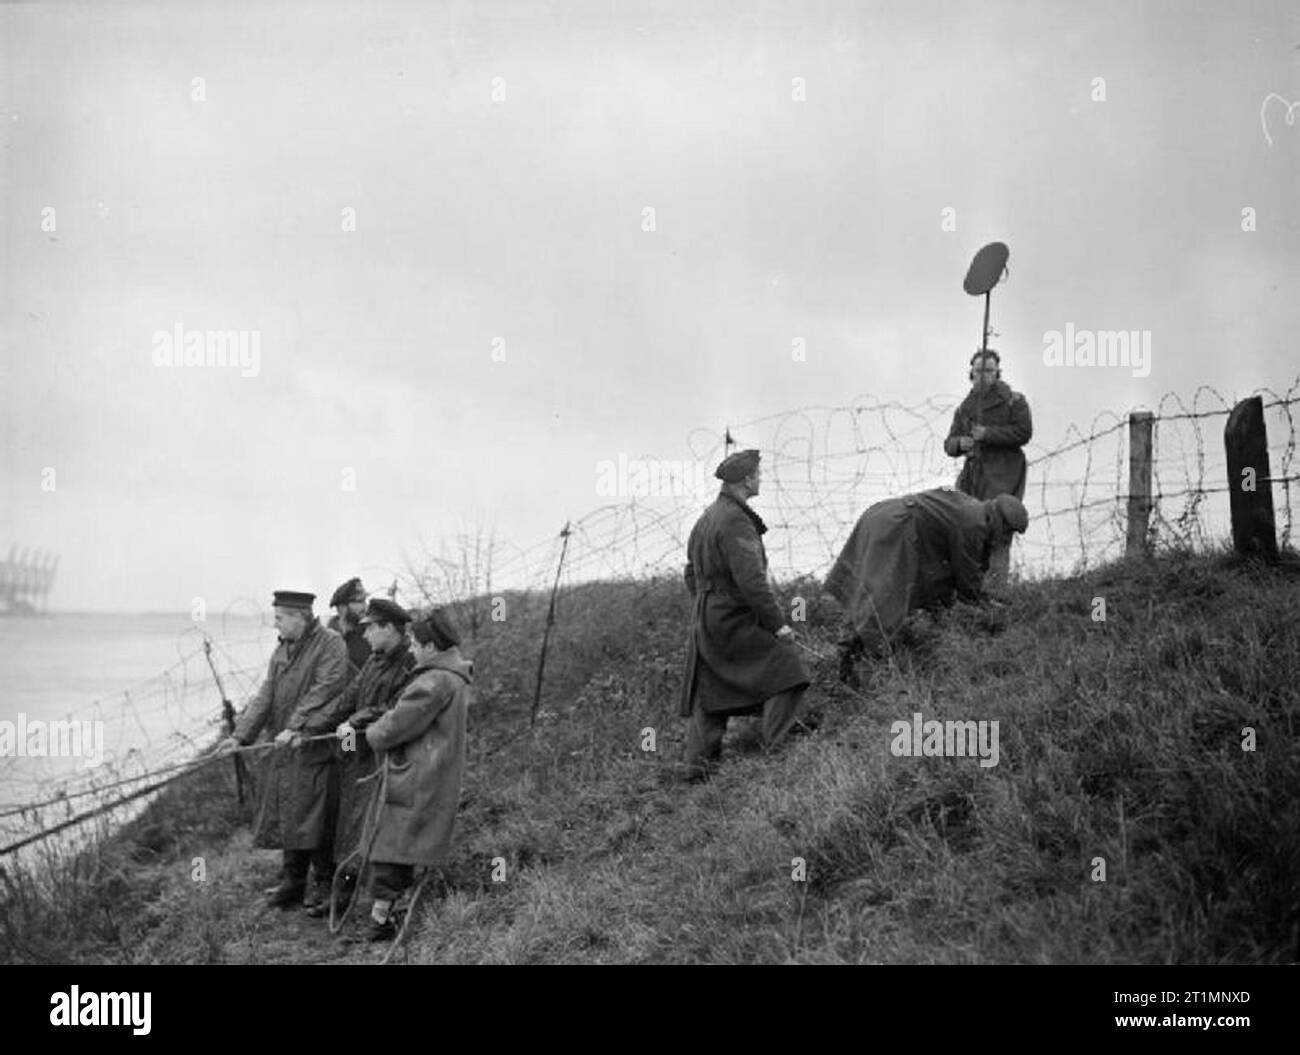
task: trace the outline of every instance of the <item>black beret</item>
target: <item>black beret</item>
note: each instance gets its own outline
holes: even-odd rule
[[[460,637],[444,610],[437,607],[416,612],[412,614],[411,632],[416,641],[422,644],[432,641],[440,651],[460,644]]]
[[[311,610],[315,599],[315,594],[303,592],[282,590],[274,592],[273,606],[278,607]]]
[[[365,613],[359,621],[364,624],[378,622],[393,624],[404,626],[410,621],[411,617],[407,611],[395,602],[386,598],[376,597],[370,599]]]
[[[366,601],[366,593],[359,577],[354,577],[345,582],[335,590],[330,601],[330,606],[334,607],[353,601]]]
[[[714,476],[728,483],[735,483],[743,480],[758,468],[760,459],[760,452],[754,448],[736,452],[724,459],[715,470]]]

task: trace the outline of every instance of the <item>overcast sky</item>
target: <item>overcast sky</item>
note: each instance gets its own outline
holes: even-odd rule
[[[606,3],[127,3],[8,5],[0,8],[3,285],[0,325],[0,544],[38,545],[63,555],[53,605],[63,609],[186,610],[196,595],[215,607],[284,587],[328,592],[356,570],[396,568],[419,541],[477,521],[525,547],[598,505],[597,463],[620,455],[683,458],[687,433],[807,404],[961,396],[982,310],[959,286],[973,251],[994,238],[1011,245],[1011,277],[994,292],[992,315],[1008,381],[1031,400],[1038,443],[1051,444],[1068,426],[1210,383],[1227,395],[1290,386],[1300,368],[1300,122],[1300,9],[1292,3],[634,4]],[[1151,370],[1047,367],[1043,334],[1066,329],[1151,331]],[[258,367],[160,366],[159,331],[257,331]]]

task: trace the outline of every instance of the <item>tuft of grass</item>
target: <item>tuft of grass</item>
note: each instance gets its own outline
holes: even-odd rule
[[[1300,606],[1294,557],[1273,569],[1231,557],[1170,552],[1150,561],[1114,564],[1069,578],[1015,583],[1002,610],[960,606],[914,618],[894,646],[867,661],[861,696],[838,685],[833,658],[839,611],[811,579],[782,586],[784,602],[802,601],[801,641],[829,658],[814,662],[809,704],[824,717],[819,731],[766,754],[750,721],[733,720],[723,768],[709,785],[685,786],[661,779],[681,753],[685,725],[676,713],[690,603],[676,579],[584,584],[561,593],[537,725],[528,724],[546,598],[508,594],[505,621],[484,623],[472,647],[478,681],[455,857],[423,900],[405,953],[408,962],[908,962],[1269,963],[1294,961],[1300,944]],[[374,962],[383,953],[330,939],[321,924],[259,909],[261,888],[274,882],[277,854],[250,850],[225,767],[210,767],[168,790],[136,823],[41,876],[9,876],[0,937],[6,959],[22,962]],[[890,725],[919,711],[925,719],[998,720],[1000,764],[981,768],[976,759],[894,757]],[[207,881],[190,878],[193,856],[206,859]],[[641,750],[650,729],[656,750]]]

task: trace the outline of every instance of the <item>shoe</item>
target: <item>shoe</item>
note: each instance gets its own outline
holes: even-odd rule
[[[842,650],[839,658],[838,679],[853,691],[861,691],[861,682],[857,672],[853,654],[846,650]]]
[[[398,932],[398,928],[391,918],[381,923],[371,919],[366,934],[367,942],[391,941],[395,939]]]
[[[301,905],[305,891],[305,883],[299,882],[283,882],[268,896],[268,906],[286,910]]]
[[[306,913],[310,918],[320,918],[328,916],[332,891],[332,882],[318,878],[312,885],[309,893],[305,901]]]
[[[308,899],[306,913],[310,918],[323,918],[329,916],[331,900],[337,887],[339,912],[345,908],[356,885],[357,877],[355,873],[345,871],[338,878],[336,883],[332,881],[328,886],[322,884],[317,890],[315,900]]]
[[[822,719],[821,715],[817,713],[810,713],[804,715],[791,726],[788,735],[794,737],[809,735],[817,730],[820,726]]]

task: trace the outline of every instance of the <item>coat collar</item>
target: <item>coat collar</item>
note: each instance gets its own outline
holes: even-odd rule
[[[979,404],[986,408],[992,407],[1004,402],[1010,402],[1012,391],[1006,382],[999,380],[982,393],[973,389],[968,394],[963,401],[962,406],[969,410]]]
[[[371,652],[371,658],[376,664],[388,667],[402,665],[411,650],[409,641],[404,640],[386,653]]]
[[[295,655],[299,651],[322,630],[322,625],[318,617],[313,616],[307,624],[301,637],[295,641],[290,641],[280,638],[279,643],[284,646],[290,655]]]
[[[761,517],[745,502],[737,498],[725,489],[719,492],[719,502],[728,501],[740,508],[751,521],[760,536],[766,533],[768,529]]]
[[[473,670],[473,662],[462,657],[458,645],[451,648],[437,652],[431,657],[417,664],[412,671],[413,675],[432,669],[441,669],[460,674],[466,677],[472,676]]]

